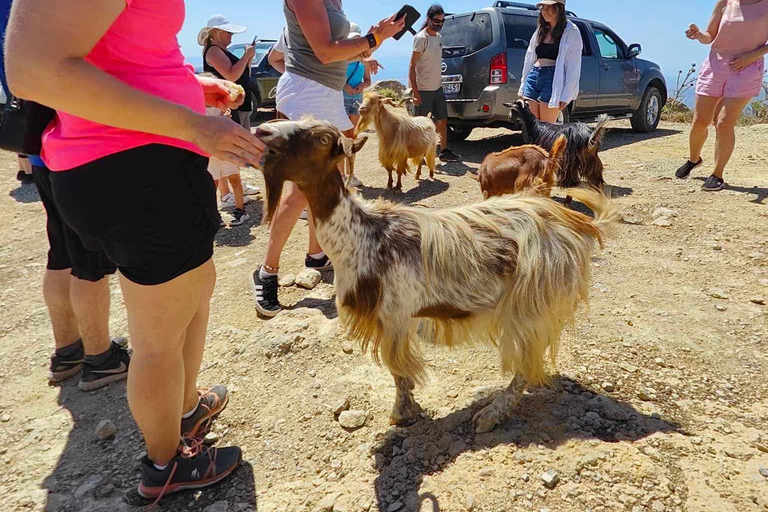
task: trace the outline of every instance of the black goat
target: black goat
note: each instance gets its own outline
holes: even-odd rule
[[[509,120],[514,120],[516,115],[521,122],[523,138],[526,144],[537,144],[549,152],[560,135],[565,135],[568,142],[566,150],[558,177],[558,186],[563,188],[578,187],[582,180],[587,182],[597,189],[602,189],[605,184],[603,177],[603,165],[598,153],[605,133],[608,115],[601,115],[594,129],[590,128],[587,124],[577,122],[558,125],[542,122],[533,115],[525,101],[517,100],[510,108]]]

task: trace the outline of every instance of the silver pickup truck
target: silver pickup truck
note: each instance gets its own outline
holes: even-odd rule
[[[509,109],[503,105],[517,100],[525,54],[536,28],[538,13],[534,5],[500,0],[491,7],[472,12],[447,16],[443,31],[443,86],[448,102],[450,138],[454,140],[466,140],[474,127],[500,127],[517,128],[509,118]],[[659,65],[639,58],[642,47],[638,44],[626,45],[617,34],[603,24],[579,18],[569,11],[568,18],[580,29],[584,44],[579,97],[563,113],[563,121],[577,120],[589,121],[604,113],[614,118],[630,118],[633,129],[639,132],[655,131],[668,94],[666,83]]]

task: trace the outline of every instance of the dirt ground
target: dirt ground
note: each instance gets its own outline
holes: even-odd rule
[[[624,122],[614,122],[603,147],[606,177],[625,222],[595,259],[590,309],[565,336],[554,385],[529,391],[518,407],[518,416],[489,434],[474,435],[471,416],[506,386],[494,348],[481,346],[453,350],[425,347],[432,380],[415,394],[430,416],[407,428],[387,424],[395,393],[391,375],[339,335],[331,274],[316,289],[281,288],[281,299],[287,309],[275,320],[259,319],[253,305],[247,277],[264,255],[268,229],[261,225],[262,200],[249,204],[251,220],[242,226],[224,229],[217,235],[215,255],[218,276],[200,385],[227,384],[232,392],[231,403],[214,427],[220,445],[242,445],[245,459],[231,480],[213,488],[167,497],[157,510],[218,512],[275,511],[513,511],[768,512],[768,238],[768,125],[738,128],[738,148],[727,173],[728,189],[715,195],[699,191],[710,165],[685,182],[671,177],[687,153],[687,126],[664,123],[654,135],[635,135]],[[54,388],[45,381],[53,340],[41,290],[47,248],[43,210],[33,186],[18,186],[15,158],[0,154],[0,435],[0,511],[103,512],[143,510],[134,497],[143,443],[127,407],[124,383],[88,393],[78,391],[76,378]],[[481,200],[477,183],[465,175],[487,154],[521,142],[518,134],[480,129],[456,148],[466,163],[445,165],[434,181],[405,178],[403,194],[386,191],[386,174],[378,163],[375,136],[358,157],[358,174],[366,185],[361,194],[427,207],[455,206]],[[307,225],[301,220],[284,253],[283,273],[299,273],[306,249]],[[111,329],[114,336],[129,334],[117,281],[113,282]],[[352,430],[342,428],[333,412],[347,403],[366,417],[365,426]],[[118,434],[108,441],[97,440],[94,429],[105,418],[115,423]],[[257,171],[244,171],[247,181],[264,186]],[[552,469],[558,476],[546,486],[541,476]],[[168,208],[173,208],[174,190],[167,190]],[[711,165],[713,146],[709,142],[705,155]]]

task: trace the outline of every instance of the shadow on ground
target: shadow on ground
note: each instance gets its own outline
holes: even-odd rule
[[[36,187],[34,184],[21,184],[17,187],[9,192],[9,196],[21,203],[33,203],[41,200]]]
[[[585,387],[570,378],[557,377],[550,388],[538,388],[525,395],[514,411],[517,415],[491,433],[475,434],[471,421],[474,414],[490,402],[496,396],[478,396],[468,405],[444,417],[423,419],[408,427],[392,429],[383,441],[371,449],[376,455],[376,468],[379,474],[375,481],[378,509],[425,510],[421,504],[428,502],[426,510],[441,511],[440,497],[429,493],[419,494],[425,476],[440,473],[464,453],[489,449],[501,445],[513,445],[518,448],[543,445],[552,451],[571,440],[585,441],[595,439],[610,443],[638,441],[655,433],[680,433],[679,427],[670,421],[641,413],[628,404]],[[593,411],[599,415],[596,419],[585,419],[587,411]],[[391,493],[394,489],[400,490],[396,497]]]
[[[70,414],[75,426],[67,433],[66,444],[52,473],[45,478],[41,486],[48,493],[44,511],[49,512],[75,511],[86,512],[137,512],[144,509],[150,502],[139,497],[136,491],[139,479],[140,460],[146,450],[142,438],[129,410],[124,383],[116,383],[91,393],[79,391],[76,377],[59,386],[58,410],[48,421],[60,421],[55,416]],[[216,501],[226,499],[239,505],[239,510],[245,511],[256,510],[256,492],[253,468],[244,461],[231,478],[220,484],[203,490],[199,493],[185,492],[165,497],[154,510],[169,512],[200,511]],[[96,439],[95,431],[100,420],[110,419],[118,430],[113,438],[105,440]]]
[[[756,197],[750,201],[752,203],[766,205],[765,201],[768,197],[768,188],[764,188],[755,186],[750,188],[730,185],[726,182],[724,189],[749,195],[753,195]],[[697,177],[693,179],[703,182],[706,181],[707,177]]]

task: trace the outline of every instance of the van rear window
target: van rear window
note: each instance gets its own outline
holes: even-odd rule
[[[444,57],[453,57],[471,54],[489,46],[493,41],[493,33],[490,14],[486,13],[473,13],[469,14],[447,17],[442,33],[444,52]]]

